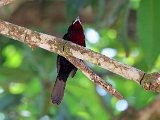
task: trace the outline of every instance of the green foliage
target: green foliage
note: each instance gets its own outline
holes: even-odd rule
[[[104,95],[100,94],[96,85],[90,81],[79,71],[77,73],[74,78],[69,78],[67,82],[65,96],[60,106],[52,105],[50,98],[52,88],[57,75],[56,62],[56,54],[54,54],[39,48],[32,49],[28,46],[0,35],[0,112],[0,120],[46,120],[50,119],[55,120],[109,120],[118,118],[121,113],[116,107],[118,100],[114,97],[100,89],[100,90]],[[159,71],[160,65],[160,49],[159,47],[160,43],[159,39],[160,35],[158,34],[160,26],[159,25],[160,17],[159,13],[160,5],[159,0],[135,0],[126,1],[122,6],[116,8],[116,12],[108,11],[105,0],[66,0],[65,3],[66,10],[65,15],[69,22],[61,22],[57,24],[51,23],[47,20],[41,21],[42,26],[30,25],[32,29],[45,32],[54,32],[53,35],[62,36],[66,31],[69,23],[84,9],[91,10],[94,19],[92,24],[82,21],[85,31],[89,28],[96,30],[100,37],[99,41],[95,44],[86,39],[87,47],[97,52],[101,52],[106,48],[110,48],[116,51],[114,58],[115,59],[121,62],[146,71]],[[127,80],[117,75],[89,63],[87,63],[90,67],[106,81],[112,84],[117,90],[121,92],[124,97],[127,101],[130,107],[138,111],[149,105],[157,95],[156,93],[146,91],[139,85],[133,81]],[[138,35],[138,39],[129,34],[129,24],[136,25],[129,20],[130,10],[134,10],[134,12],[138,12],[137,21]],[[109,18],[112,22],[112,26],[107,26],[106,21],[106,12],[112,13]],[[9,10],[14,8],[4,8],[4,11],[8,13]],[[40,10],[45,14],[44,9],[45,3]],[[49,2],[55,4],[55,0],[50,0]],[[58,10],[51,9],[50,12]],[[118,1],[111,1],[112,4]],[[126,57],[126,52],[128,52],[128,57]],[[54,17],[58,18],[57,13]],[[25,19],[21,19],[20,21],[25,21]],[[107,1],[107,5],[111,3]],[[7,15],[12,17],[15,15]],[[33,19],[30,16],[29,20]],[[33,10],[33,13],[37,12]],[[48,16],[49,19],[52,16]],[[101,23],[105,23],[102,26]],[[92,18],[87,18],[87,20]]]
[[[142,0],[140,6],[139,10],[138,11],[138,18],[137,23],[139,39],[140,39],[139,42],[142,49],[144,55],[145,61],[149,66],[151,68],[154,64],[160,53],[160,48],[159,50],[160,42],[160,33],[159,35],[160,27],[160,23],[159,25],[160,17],[160,9],[159,4],[160,6],[160,1],[158,0]]]

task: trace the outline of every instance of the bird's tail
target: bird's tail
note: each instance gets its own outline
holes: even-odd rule
[[[64,93],[66,82],[60,79],[59,78],[58,76],[57,78],[53,88],[51,96],[52,102],[54,104],[55,104],[59,105],[61,102],[63,98],[64,94]]]

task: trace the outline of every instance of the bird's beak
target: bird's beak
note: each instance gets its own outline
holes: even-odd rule
[[[81,25],[81,22],[79,16],[74,20],[73,24],[74,24],[78,21]]]

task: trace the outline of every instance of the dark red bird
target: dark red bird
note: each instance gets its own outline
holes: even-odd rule
[[[59,55],[57,57],[57,71],[58,75],[55,82],[52,93],[51,97],[53,105],[54,104],[58,104],[56,105],[60,104],[64,95],[64,92],[67,79],[69,76],[74,77],[75,73],[76,75],[77,68],[66,59],[63,57]],[[70,41],[77,44],[85,47],[85,37],[82,25],[80,20],[78,16],[72,23],[69,27],[67,32],[63,37],[64,40]]]

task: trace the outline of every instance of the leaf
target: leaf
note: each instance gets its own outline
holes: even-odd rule
[[[119,40],[121,41],[125,51],[126,55],[127,58],[129,55],[130,49],[128,43],[128,24],[129,12],[130,8],[129,10],[130,5],[129,7],[129,2],[128,0],[124,6],[124,10],[122,14],[124,15],[121,16],[122,22],[122,23],[120,27],[119,34]]]
[[[137,26],[139,41],[140,46],[144,54],[144,57],[146,62],[150,69],[153,66],[157,58],[160,53],[160,22],[160,5],[160,0],[142,0],[140,4],[140,7],[138,11]]]

